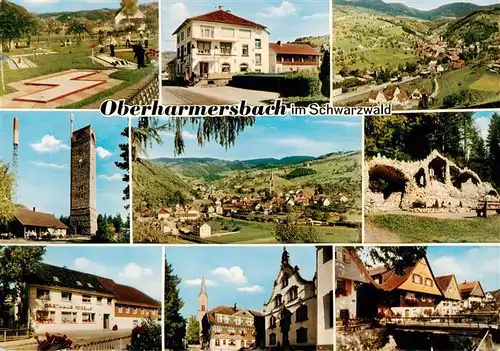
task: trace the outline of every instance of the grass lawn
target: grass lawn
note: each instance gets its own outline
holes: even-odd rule
[[[224,220],[222,222],[226,221],[231,226],[236,225],[240,228],[240,232],[236,234],[232,234],[211,238],[210,241],[219,244],[228,244],[232,243],[243,244],[275,244],[278,242],[273,238],[274,225],[270,223],[252,222],[240,220]],[[325,243],[341,243],[358,242],[358,231],[355,229],[343,227],[315,227],[319,232],[320,242]]]
[[[453,243],[468,242],[487,243],[500,242],[500,215],[492,216],[487,219],[480,218],[468,219],[439,219],[407,215],[385,214],[383,215],[373,215],[369,216],[369,220],[377,227],[386,229],[398,235],[403,243]]]
[[[500,75],[492,75],[488,74],[481,77],[480,79],[475,82],[470,86],[472,89],[493,92],[498,92],[500,89]]]

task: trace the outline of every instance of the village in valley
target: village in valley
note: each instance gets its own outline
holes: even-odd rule
[[[431,10],[415,9],[402,4],[394,4],[381,1],[342,1],[333,1],[334,46],[332,50],[333,74],[333,100],[336,105],[362,106],[390,104],[397,110],[473,107],[498,107],[500,99],[500,9],[497,5],[481,6],[472,3],[463,4],[447,1],[445,5]],[[409,6],[418,6],[414,2]]]
[[[497,350],[500,343],[500,274],[499,269],[500,253],[498,247],[492,246],[488,247],[450,246],[366,247],[335,247],[335,299],[337,327],[336,332],[336,350]]]
[[[300,118],[276,121],[272,118],[256,118],[255,127],[244,131],[227,151],[219,150],[220,146],[209,143],[203,147],[208,150],[206,157],[157,157],[138,160],[133,166],[135,240],[142,241],[216,243],[316,242],[356,241],[360,230],[361,206],[359,170],[361,155],[355,148],[359,130],[349,124],[358,122],[344,120],[350,126],[346,128],[338,127],[338,131],[329,130],[323,118]],[[342,131],[350,135],[352,140],[346,142],[346,150],[327,150],[331,134]],[[298,133],[301,128],[307,129],[315,141],[301,140]],[[281,140],[277,136],[282,134],[278,125],[286,125],[292,134]],[[190,153],[196,152],[197,142],[193,138],[190,142]],[[196,132],[189,129],[182,133],[188,138]],[[257,139],[261,141],[261,146],[248,149]],[[159,147],[154,147],[148,154],[162,152]],[[321,145],[326,149],[317,149],[315,145]],[[297,153],[313,153],[308,156]],[[157,233],[155,237],[150,236],[152,232]],[[250,155],[260,156],[249,159]]]
[[[0,30],[2,34],[0,44],[2,76],[2,83],[0,87],[0,107],[26,109],[34,108],[41,109],[67,108],[72,109],[97,109],[106,98],[123,99],[132,104],[149,101],[159,97],[158,81],[159,45],[158,41],[159,21],[158,2],[128,0],[103,2],[97,1],[81,1],[77,5],[66,2],[44,2],[42,6],[37,2],[12,0],[0,2]]]

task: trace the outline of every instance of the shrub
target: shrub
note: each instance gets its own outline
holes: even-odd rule
[[[68,339],[66,335],[61,336],[53,335],[46,333],[45,335],[46,339],[41,342],[37,336],[34,337],[38,343],[37,351],[56,350],[60,350],[69,349],[73,343],[70,339]]]
[[[313,169],[304,167],[298,167],[296,168],[286,175],[283,177],[288,180],[295,178],[304,176],[309,175],[310,175],[318,173]]]
[[[132,331],[131,344],[127,346],[127,350],[132,351],[158,351],[162,349],[162,329],[161,325],[150,318],[143,321],[140,325],[135,327]]]
[[[279,93],[281,97],[318,95],[320,92],[320,81],[317,75],[313,72],[300,71],[298,72],[294,72],[278,74],[263,74],[255,73],[233,76],[231,83],[232,86],[248,89],[267,91],[275,92]]]

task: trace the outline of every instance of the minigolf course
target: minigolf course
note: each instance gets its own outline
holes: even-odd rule
[[[87,70],[73,69],[54,74],[42,76],[8,84],[18,91],[4,96],[1,99],[0,106],[6,108],[55,108],[75,103],[118,85],[123,81],[111,78],[108,76],[117,70]]]

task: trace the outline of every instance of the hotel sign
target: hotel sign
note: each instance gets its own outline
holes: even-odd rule
[[[45,303],[44,306],[46,308],[65,309],[81,311],[92,311],[92,307],[83,306],[65,305],[50,303]]]

